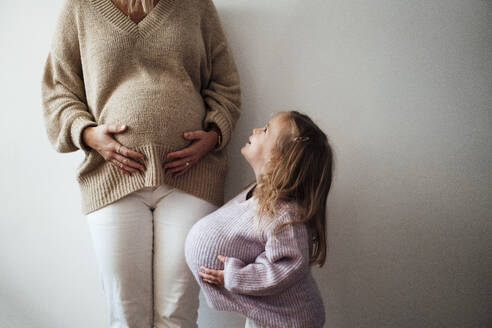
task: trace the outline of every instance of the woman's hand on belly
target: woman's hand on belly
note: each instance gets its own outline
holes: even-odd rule
[[[143,172],[146,168],[142,162],[145,160],[145,155],[141,153],[132,150],[122,145],[114,139],[112,135],[116,133],[121,133],[125,131],[128,125],[108,124],[103,124],[95,127],[88,127],[83,130],[82,135],[83,142],[89,147],[96,151],[107,161],[127,175]]]
[[[203,130],[197,130],[184,133],[184,138],[188,140],[194,140],[191,144],[185,148],[178,151],[167,154],[166,159],[175,159],[163,165],[166,174],[171,174],[175,177],[179,176],[185,173],[192,165],[196,163],[204,156],[214,148],[217,143],[217,139],[218,135],[216,131],[212,130],[207,132]]]
[[[219,287],[223,287],[224,285],[224,270],[216,270],[208,268],[207,268],[201,265],[199,274],[205,282],[216,285]],[[223,263],[225,263],[225,257],[221,255],[218,255],[218,259]]]

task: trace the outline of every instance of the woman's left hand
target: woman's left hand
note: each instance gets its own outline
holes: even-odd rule
[[[176,158],[176,160],[167,163],[163,166],[165,173],[171,174],[175,177],[182,175],[194,164],[198,162],[201,158],[214,148],[217,143],[218,133],[213,130],[209,131],[199,130],[184,133],[184,138],[190,140],[195,140],[191,145],[181,150],[167,154],[166,159],[171,159]]]
[[[224,287],[224,270],[216,270],[208,268],[202,266],[201,265],[199,274],[205,282],[212,284],[214,284],[220,287]],[[221,255],[218,255],[218,259],[223,263],[225,263],[225,257]]]

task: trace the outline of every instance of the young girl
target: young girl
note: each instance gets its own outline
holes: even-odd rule
[[[332,180],[332,150],[326,136],[309,117],[296,111],[277,113],[263,129],[254,129],[247,143],[240,151],[254,170],[256,180],[223,206],[195,223],[187,235],[185,246],[186,261],[202,290],[209,306],[217,310],[238,312],[246,317],[246,327],[322,327],[325,320],[324,306],[316,283],[311,274],[311,265],[316,264],[323,266],[326,256],[326,221],[325,217],[326,203]]]

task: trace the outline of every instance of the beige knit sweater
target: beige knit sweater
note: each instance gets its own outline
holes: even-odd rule
[[[227,168],[226,148],[240,113],[240,96],[239,75],[214,5],[212,0],[160,0],[149,14],[137,24],[116,7],[111,0],[66,0],[58,19],[41,82],[43,115],[48,138],[56,151],[64,153],[82,149],[86,156],[76,171],[82,197],[82,213],[87,214],[145,186],[156,186],[165,183],[221,206],[224,199],[224,179]],[[85,127],[111,123],[127,124],[126,132],[114,134],[114,138],[123,145],[146,155],[145,173],[127,176],[103,158],[100,154],[83,143],[82,131]],[[182,136],[184,132],[202,129],[214,122],[220,129],[223,139],[221,146],[211,151],[183,175],[176,177],[165,175],[162,167],[167,153],[183,149],[191,143]]]

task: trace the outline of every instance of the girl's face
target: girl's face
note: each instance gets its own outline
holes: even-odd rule
[[[279,134],[287,126],[283,118],[283,114],[277,114],[262,128],[257,128],[253,129],[252,134],[249,138],[249,141],[241,149],[241,153],[249,163],[254,170],[257,177],[262,171],[266,163],[270,158],[272,150]]]

